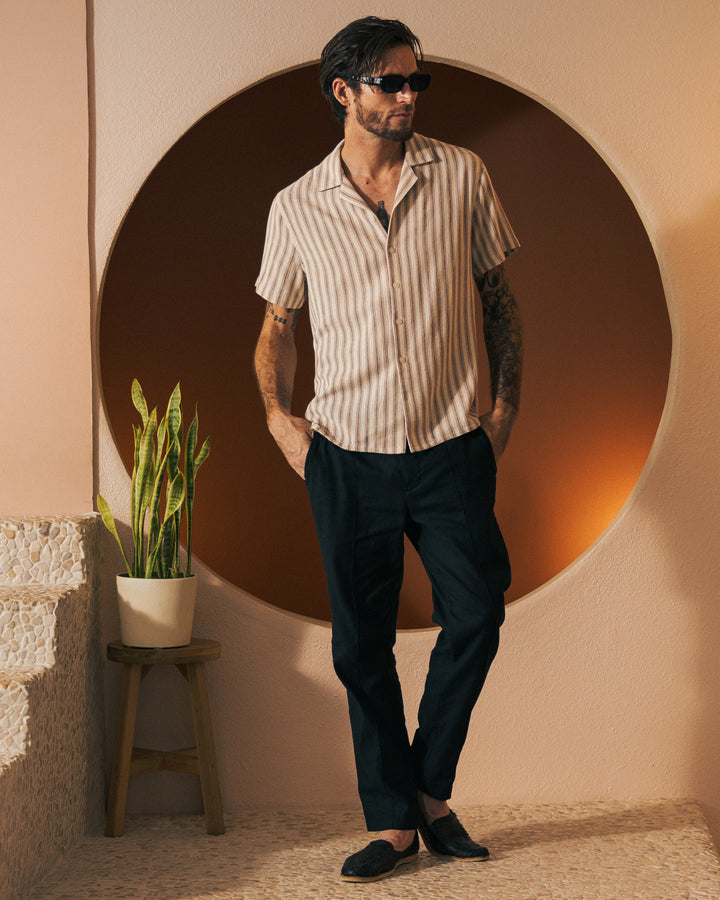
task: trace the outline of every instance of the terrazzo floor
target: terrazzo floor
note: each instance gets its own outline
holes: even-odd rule
[[[629,804],[605,802],[566,806],[506,806],[456,810],[471,834],[489,846],[492,856],[488,862],[464,863],[442,861],[421,850],[418,862],[402,866],[392,878],[372,884],[346,884],[337,880],[344,857],[368,842],[356,812],[227,816],[225,836],[207,836],[202,816],[128,818],[123,838],[89,837],[30,894],[28,900],[232,900],[324,900],[412,898],[459,900],[624,900],[720,900],[720,862],[699,807],[691,801],[655,801]]]

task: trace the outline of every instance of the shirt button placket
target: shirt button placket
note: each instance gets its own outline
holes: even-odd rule
[[[397,352],[398,373],[405,418],[407,423],[409,396],[407,379],[408,375],[407,362],[407,336],[402,307],[402,297],[401,293],[402,284],[398,277],[397,271],[393,269],[397,259],[395,246],[388,246],[388,263],[393,301],[393,317],[395,336],[395,344]]]
[[[396,313],[395,319],[396,329],[396,333],[398,352],[398,362],[402,365],[407,364],[407,357],[406,334],[404,328],[404,318],[398,312],[398,305],[396,301],[395,307]],[[401,282],[395,281],[392,285],[398,293],[401,287]],[[396,293],[396,299],[400,295]]]

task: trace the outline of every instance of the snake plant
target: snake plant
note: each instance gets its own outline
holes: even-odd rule
[[[198,416],[196,408],[194,417],[184,436],[180,384],[176,385],[170,397],[165,415],[159,423],[156,407],[150,413],[139,381],[134,378],[131,391],[133,405],[140,415],[142,426],[133,425],[134,447],[134,463],[131,482],[130,521],[133,546],[132,559],[126,552],[120,539],[114,518],[106,500],[98,493],[97,505],[104,524],[115,538],[120,548],[129,576],[139,578],[175,578],[191,576],[193,506],[197,471],[210,453],[210,437],[197,449]],[[186,563],[183,571],[180,564],[180,535],[183,512],[185,516]],[[164,508],[161,516],[160,508],[164,498]]]

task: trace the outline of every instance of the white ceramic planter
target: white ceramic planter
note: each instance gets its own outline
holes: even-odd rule
[[[173,579],[152,579],[132,578],[126,575],[118,575],[116,579],[122,643],[127,646],[140,647],[175,647],[189,645],[191,638],[194,610],[197,588],[197,576]]]

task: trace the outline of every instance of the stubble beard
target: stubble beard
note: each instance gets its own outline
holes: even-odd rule
[[[357,123],[371,133],[377,136],[390,141],[403,142],[409,140],[414,135],[414,129],[413,112],[410,117],[403,125],[393,126],[390,122],[386,120],[378,113],[370,112],[365,112],[360,106],[357,110]]]

